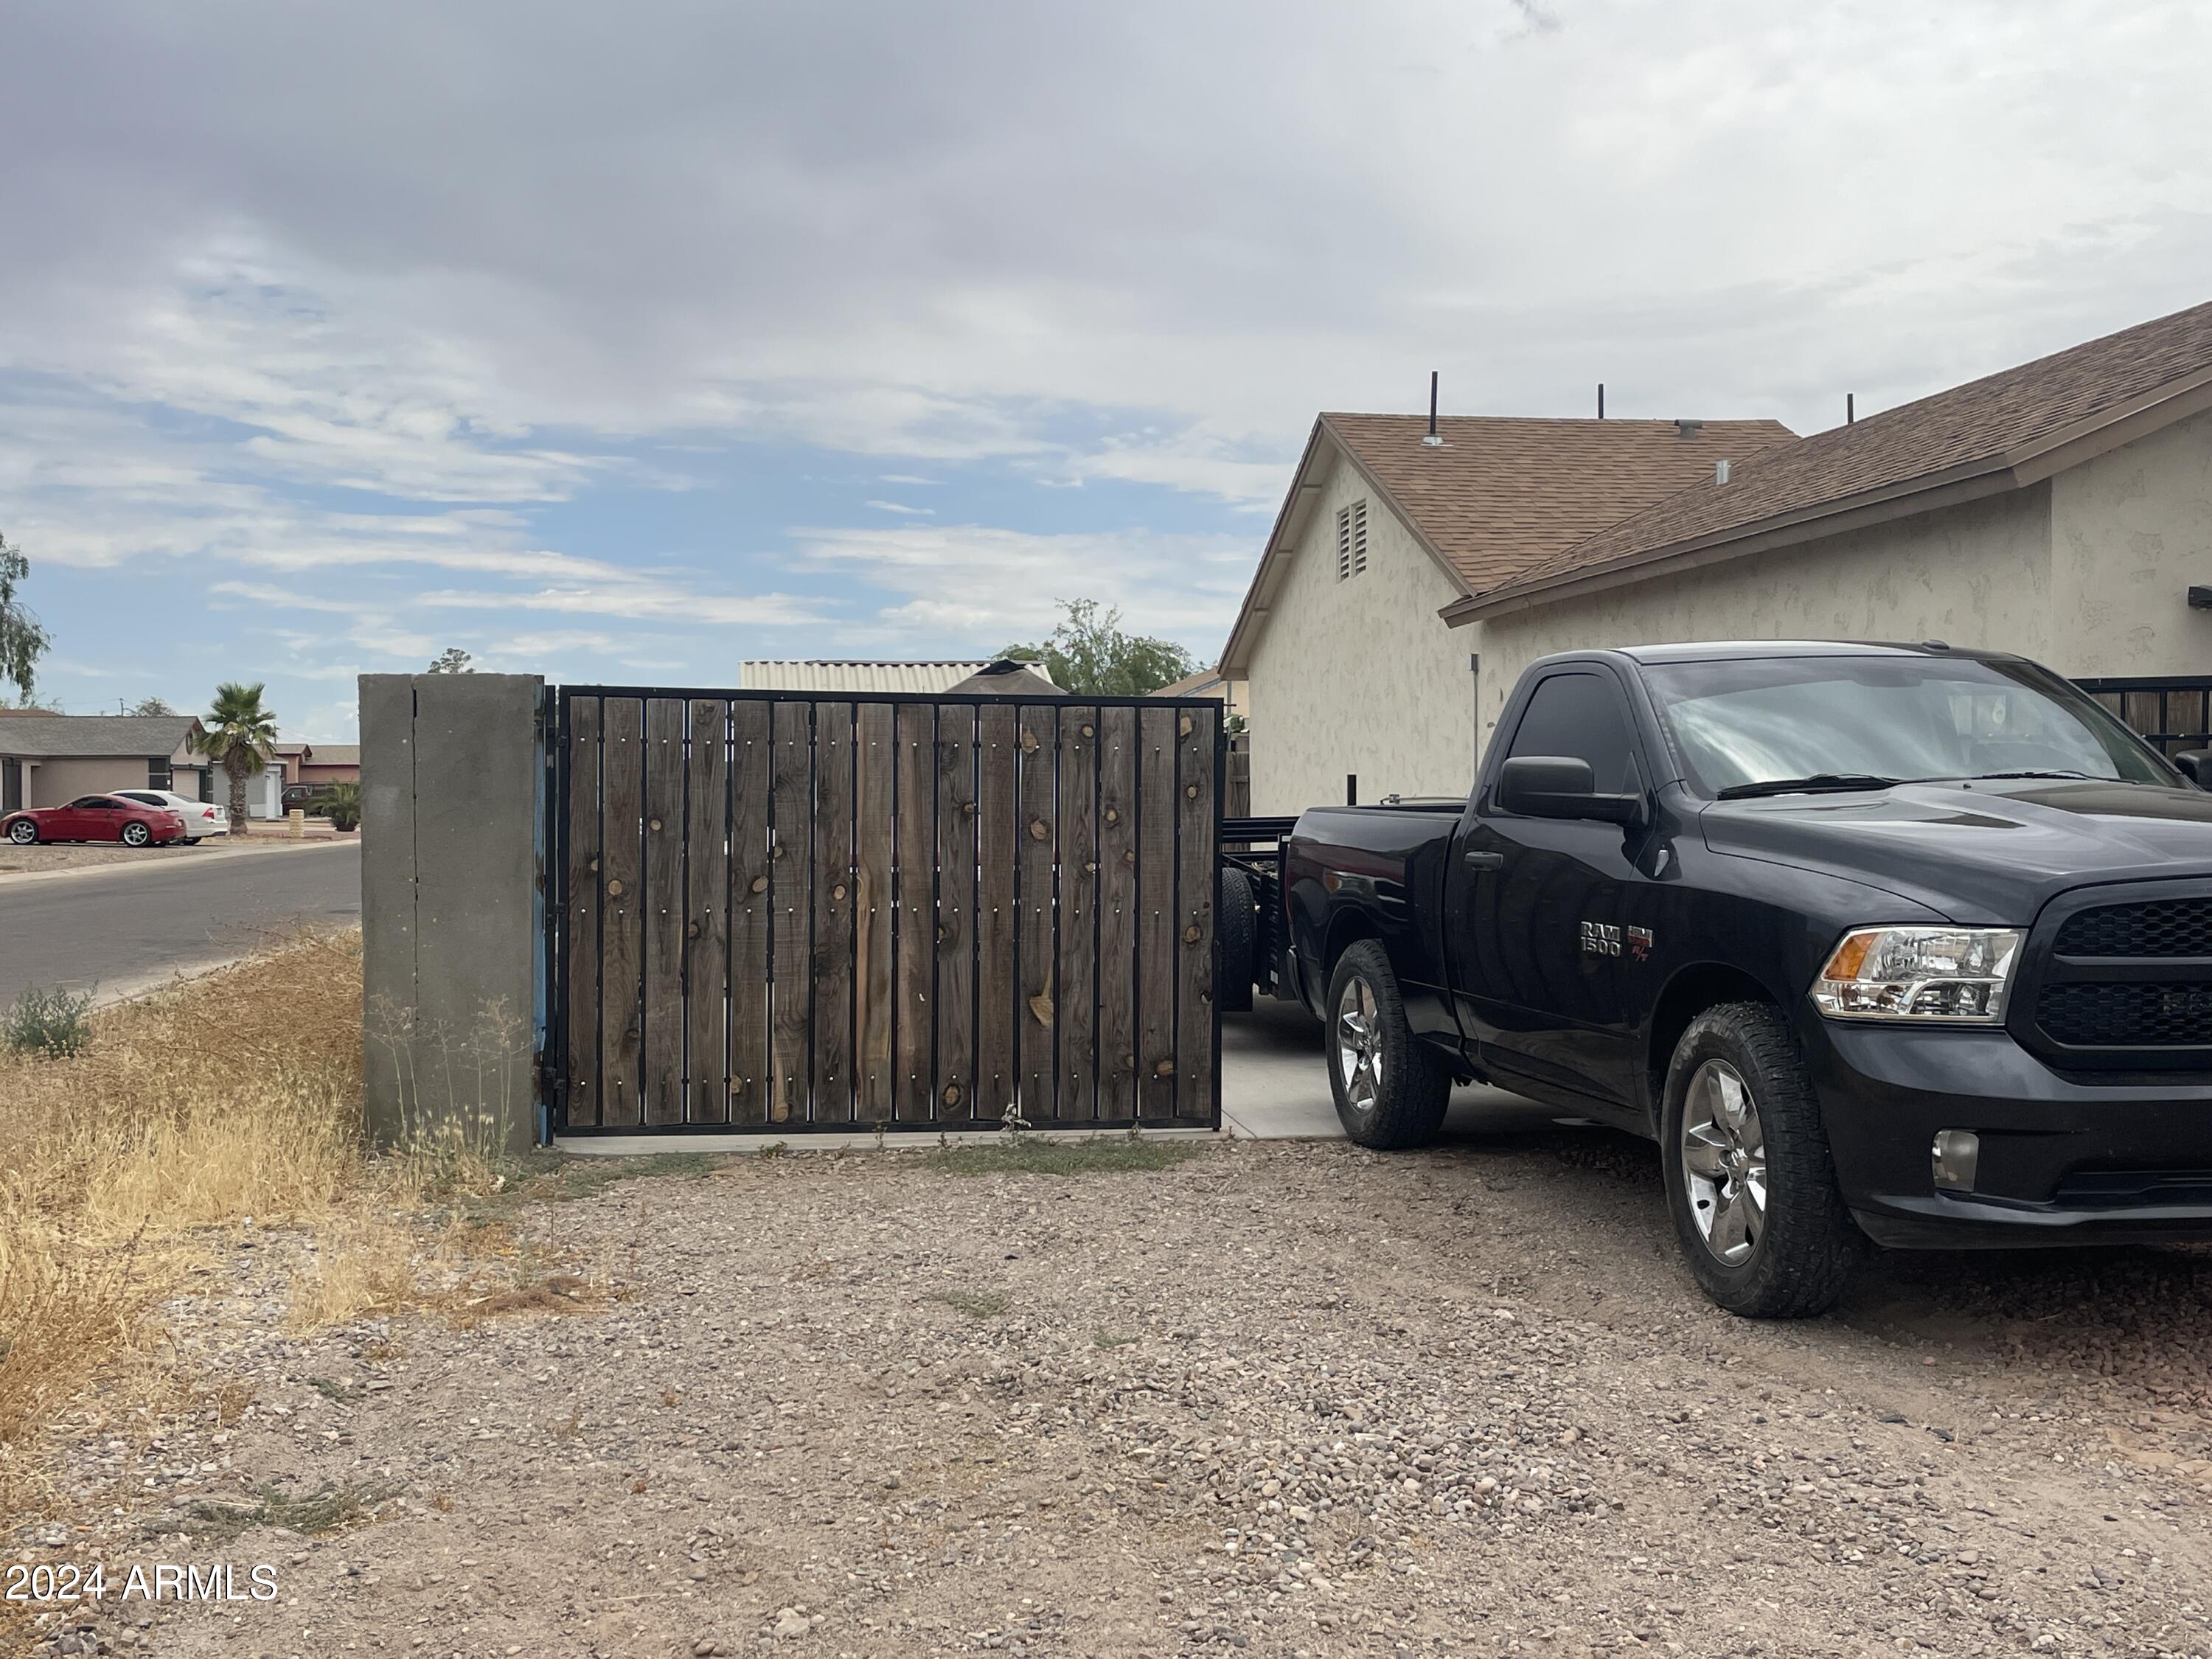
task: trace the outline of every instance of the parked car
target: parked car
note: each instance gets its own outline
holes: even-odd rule
[[[1290,947],[1282,977],[1327,1024],[1332,1091],[1348,1134],[1370,1147],[1415,1146],[1437,1133],[1453,1080],[1480,1079],[1658,1140],[1675,1233],[1694,1276],[1719,1305],[1749,1316],[1814,1315],[1838,1299],[1863,1234],[1886,1246],[1939,1248],[2212,1238],[2212,801],[2191,780],[2212,775],[2212,752],[2165,758],[2059,676],[2015,656],[1942,647],[1764,642],[1578,652],[1533,664],[1510,697],[1467,801],[1310,810],[1300,817],[1282,860]]]
[[[166,807],[177,812],[185,821],[188,842],[195,843],[209,836],[228,833],[228,807],[216,803],[196,800],[169,791],[131,789],[114,792],[120,798],[144,805]]]
[[[185,820],[178,812],[165,806],[150,806],[114,793],[82,796],[64,806],[21,810],[0,819],[0,833],[19,846],[45,842],[118,842],[133,848],[185,841],[187,836]]]

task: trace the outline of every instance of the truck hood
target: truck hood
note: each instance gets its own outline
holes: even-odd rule
[[[2067,888],[2103,881],[2212,875],[2212,795],[2193,789],[2091,781],[2014,780],[1952,784],[1902,784],[1885,790],[1785,796],[1711,803],[1700,814],[1705,842],[1713,852],[1826,871],[1893,892],[1960,922],[2027,925],[2051,896]]]

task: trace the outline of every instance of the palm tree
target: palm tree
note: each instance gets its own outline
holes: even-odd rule
[[[222,767],[229,780],[229,814],[233,832],[244,834],[247,821],[246,781],[264,769],[270,757],[277,734],[275,717],[262,703],[264,684],[224,683],[218,686],[209,715],[203,721],[202,750]]]

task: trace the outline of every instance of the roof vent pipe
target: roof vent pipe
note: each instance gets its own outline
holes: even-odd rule
[[[1598,382],[1596,389],[1596,418],[1601,421],[1606,418],[1605,410],[1605,386],[1603,382]]]
[[[1714,481],[1717,485],[1725,485],[1730,481],[1731,464],[1727,459],[1722,459],[1716,461],[1714,477]]]
[[[1432,370],[1431,378],[1428,428],[1426,434],[1422,441],[1425,447],[1442,447],[1443,441],[1437,430],[1438,372]]]

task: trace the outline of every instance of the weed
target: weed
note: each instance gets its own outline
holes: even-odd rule
[[[976,1318],[994,1318],[1005,1315],[1012,1306],[1011,1298],[1004,1293],[994,1291],[948,1291],[931,1293],[927,1299],[937,1302],[969,1316]]]
[[[307,1379],[308,1386],[334,1402],[344,1404],[355,1403],[365,1397],[368,1390],[362,1384],[343,1384],[328,1377],[314,1376]]]
[[[1162,1170],[1205,1154],[1206,1144],[1193,1140],[1135,1140],[1096,1138],[1076,1141],[1048,1141],[1025,1136],[1009,1142],[984,1146],[942,1146],[926,1154],[924,1162],[932,1169],[956,1176],[1025,1173],[1065,1176]]]
[[[198,1532],[204,1540],[228,1541],[257,1527],[270,1527],[304,1534],[325,1534],[365,1517],[398,1491],[396,1486],[325,1482],[305,1494],[288,1494],[273,1483],[257,1489],[251,1501],[202,1500],[191,1505],[187,1513],[203,1525],[187,1529]]]
[[[1140,1336],[1113,1334],[1102,1328],[1095,1330],[1093,1338],[1094,1346],[1102,1350],[1113,1350],[1133,1345],[1141,1340]]]
[[[93,997],[90,992],[77,993],[61,988],[33,987],[25,989],[0,1024],[0,1045],[14,1054],[51,1059],[74,1059],[84,1054],[91,1043]]]

